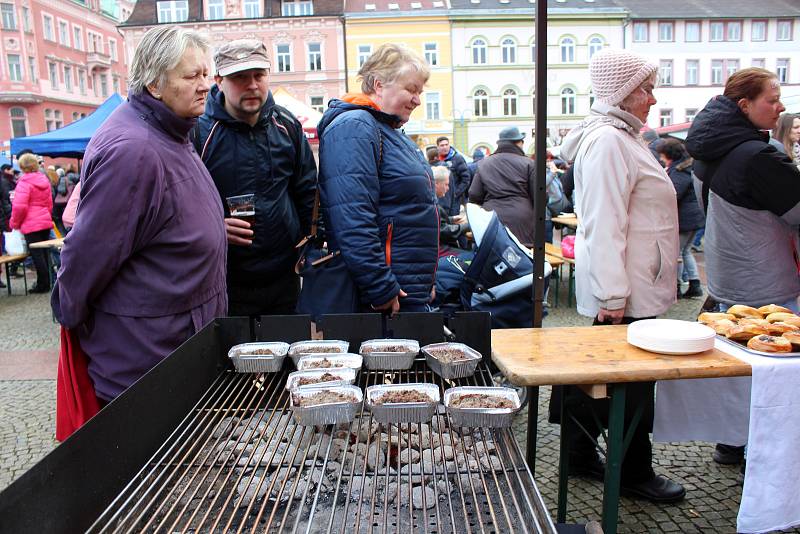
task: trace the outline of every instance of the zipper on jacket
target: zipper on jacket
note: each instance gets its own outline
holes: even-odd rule
[[[440,223],[437,205],[438,200],[435,193],[435,184],[432,176],[426,169],[425,172],[426,176],[429,180],[429,184],[433,193],[434,204],[434,208],[433,210],[436,222],[435,226],[437,231],[437,245],[436,250],[437,260],[434,266],[434,271],[432,281],[433,286],[435,286],[436,276],[438,269],[438,259],[440,247]]]
[[[387,227],[387,235],[385,245],[385,258],[387,266],[391,266],[391,248],[393,232],[393,221],[390,221]]]

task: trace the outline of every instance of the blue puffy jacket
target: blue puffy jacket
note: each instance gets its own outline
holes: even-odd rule
[[[381,305],[392,299],[402,288],[409,296],[400,299],[401,311],[420,311],[428,303],[434,282],[437,263],[439,219],[435,202],[434,184],[430,168],[418,147],[398,129],[398,118],[369,107],[333,99],[317,127],[320,138],[320,201],[330,250],[340,250],[348,270],[359,290],[361,302],[366,305]]]

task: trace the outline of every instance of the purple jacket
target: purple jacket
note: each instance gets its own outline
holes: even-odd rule
[[[65,241],[51,307],[62,326],[77,330],[81,346],[89,358],[89,372],[99,397],[110,401],[216,316],[225,316],[227,305],[225,282],[227,244],[220,198],[208,172],[187,137],[195,122],[177,117],[169,108],[146,93],[131,97],[112,114],[91,139],[85,154],[81,198],[74,226]]]

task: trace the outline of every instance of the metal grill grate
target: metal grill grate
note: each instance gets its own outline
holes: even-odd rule
[[[364,405],[353,423],[336,427],[304,427],[295,425],[289,409],[289,394],[284,388],[287,372],[263,375],[230,372],[223,372],[156,453],[98,519],[88,532],[334,532],[426,532],[447,533],[476,532],[518,532],[551,533],[555,531],[517,443],[509,430],[451,428],[443,411],[433,424],[378,425]],[[424,359],[418,359],[410,371],[360,371],[359,386],[388,383],[431,382],[444,389],[460,385],[492,385],[490,370],[482,363],[472,378],[445,381],[427,369]],[[414,455],[403,443],[409,444],[425,460],[406,466],[403,454]],[[444,455],[449,446],[452,460]]]

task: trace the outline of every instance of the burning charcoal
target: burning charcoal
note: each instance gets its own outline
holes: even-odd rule
[[[416,450],[409,448],[405,448],[400,453],[400,462],[406,464],[418,462],[420,457],[420,453]]]
[[[349,424],[347,429],[343,429],[337,430],[334,432],[333,437],[338,439],[345,440],[349,441],[350,433],[349,428]]]
[[[422,449],[426,449],[431,448],[431,435],[428,431],[424,431],[418,435],[419,439],[419,447]]]
[[[474,444],[473,449],[477,454],[482,455],[487,454],[496,450],[495,444],[491,441],[483,442],[485,441],[478,441]]]
[[[420,436],[417,434],[404,434],[405,437],[408,444],[412,447],[418,449],[420,448]]]
[[[442,445],[444,446],[439,447],[434,450],[434,457],[438,461],[442,460],[442,456],[445,460],[453,460],[455,456],[454,450],[452,446],[446,445]]]
[[[406,445],[406,440],[395,432],[393,432],[390,438],[386,433],[380,433],[380,443],[388,444],[394,447],[401,447]]]
[[[387,501],[390,505],[394,501],[397,495],[398,491],[398,484],[395,482],[391,482],[387,485],[386,494]]]
[[[234,429],[238,426],[239,422],[238,418],[234,417],[226,417],[220,422],[214,430],[212,436],[214,438],[219,438],[227,435],[233,432]]]
[[[368,424],[359,424],[357,429],[358,435],[358,440],[365,442],[371,439],[374,440],[378,436],[379,428],[379,423],[373,421]]]
[[[350,481],[349,486],[350,495],[352,500],[361,500],[361,496],[363,495],[363,500],[370,500],[372,497],[374,480],[373,477],[367,476],[353,476]]]
[[[486,470],[492,470],[496,471],[504,469],[503,468],[502,464],[498,457],[494,455],[485,455],[481,457],[480,462],[481,466]]]
[[[386,456],[381,446],[377,443],[373,443],[373,444],[369,446],[367,457],[368,467],[372,470],[377,470],[383,468],[385,464],[386,460]]]
[[[400,480],[404,480],[407,483],[410,474],[412,484],[418,484],[422,483],[422,466],[418,463],[414,464],[407,464],[402,467],[400,471],[402,476]]]
[[[449,495],[454,489],[454,484],[451,480],[448,484],[448,481],[440,479],[436,482],[437,488],[440,498],[447,499]]]
[[[263,472],[257,472],[256,476],[251,478],[249,475],[242,477],[237,486],[237,493],[239,496],[243,496],[242,502],[242,506],[247,507],[251,501],[263,499],[266,495],[269,485],[268,479],[259,485],[260,482],[263,477]]]
[[[474,473],[470,475],[468,474],[461,474],[460,479],[462,491],[466,494],[470,493],[472,486],[478,491],[482,486],[482,482],[479,474]]]
[[[326,465],[326,470],[338,476],[338,472],[339,472],[341,468],[341,464],[339,462],[335,461],[328,461]]]
[[[448,429],[447,417],[443,415],[435,415],[432,420],[431,427],[435,433],[442,432],[446,432]]]
[[[366,456],[367,454],[368,447],[366,443],[355,443],[350,447],[350,451],[357,455]]]
[[[434,491],[430,488],[426,486],[415,486],[412,491],[412,501],[414,509],[429,509],[435,505],[436,496]]]
[[[431,437],[430,443],[432,447],[448,446],[452,446],[453,441],[449,433],[445,433],[441,434],[437,433],[433,433]]]

